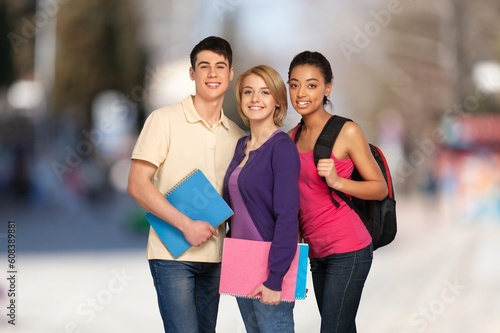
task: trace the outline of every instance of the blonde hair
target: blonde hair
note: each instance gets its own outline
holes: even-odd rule
[[[235,95],[239,114],[246,126],[250,126],[248,117],[246,117],[241,108],[241,101],[242,85],[245,78],[252,74],[260,76],[265,82],[270,91],[271,94],[274,98],[279,106],[275,109],[273,117],[274,123],[277,127],[282,127],[287,114],[287,92],[285,83],[279,73],[271,67],[267,65],[259,65],[249,69],[239,76],[235,83]]]

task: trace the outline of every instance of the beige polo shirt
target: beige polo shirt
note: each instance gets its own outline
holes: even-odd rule
[[[181,103],[161,108],[152,112],[147,119],[139,136],[132,154],[132,159],[138,159],[147,161],[159,167],[153,178],[153,183],[161,193],[165,193],[190,172],[196,168],[200,169],[218,191],[222,193],[224,177],[228,166],[233,156],[237,140],[245,134],[242,129],[222,113],[220,120],[211,127],[198,114],[193,103],[192,96],[188,96]],[[225,237],[225,224],[218,227],[219,237],[213,237],[201,246],[191,248],[178,258],[178,260],[205,262],[220,262],[221,258],[223,238]],[[174,259],[171,255],[152,228],[150,228],[147,249],[147,259]]]

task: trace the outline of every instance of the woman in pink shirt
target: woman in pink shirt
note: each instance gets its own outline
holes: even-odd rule
[[[365,281],[371,267],[373,250],[371,236],[356,212],[333,192],[334,198],[340,205],[334,205],[328,188],[321,178],[323,176],[330,187],[361,199],[383,199],[387,194],[387,187],[382,174],[371,153],[362,129],[355,122],[347,122],[339,133],[332,150],[331,159],[320,159],[316,167],[313,157],[313,147],[321,131],[331,115],[325,108],[333,83],[333,76],[330,64],[324,56],[317,52],[304,51],[294,57],[290,65],[288,74],[289,92],[291,103],[295,109],[302,117],[302,123],[288,133],[295,139],[299,152],[301,167],[299,179],[300,205],[299,219],[302,236],[310,248],[310,259],[314,290],[321,317],[321,332],[350,333],[356,332],[355,319]],[[354,181],[350,179],[355,165],[365,181]],[[295,137],[300,126],[300,137]]]

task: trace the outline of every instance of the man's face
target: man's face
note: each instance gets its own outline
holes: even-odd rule
[[[229,84],[233,80],[234,70],[229,65],[228,60],[223,57],[223,56],[208,50],[204,50],[197,54],[195,68],[190,68],[190,78],[195,81],[196,89],[196,94],[207,100],[215,100],[223,97],[228,88]]]

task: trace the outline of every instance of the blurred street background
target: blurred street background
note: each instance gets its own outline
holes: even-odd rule
[[[330,61],[334,70],[333,112],[356,120],[364,129],[370,142],[380,146],[389,160],[395,184],[398,210],[399,233],[394,243],[377,251],[358,315],[359,332],[382,333],[500,333],[500,267],[496,258],[500,250],[500,27],[500,1],[430,0],[364,0],[353,2],[318,0],[182,0],[0,0],[0,269],[0,332],[15,332],[162,332],[161,322],[145,256],[147,228],[143,210],[125,193],[131,151],[145,118],[158,107],[180,101],[195,89],[188,75],[190,49],[208,35],[220,35],[232,43],[235,77],[253,65],[270,64],[286,79],[291,57],[304,50],[321,51]],[[308,299],[296,304],[296,332],[318,332],[319,320],[311,285]],[[233,298],[222,297],[218,328],[219,332],[245,332]],[[15,297],[10,296],[8,241],[16,230]],[[231,89],[224,103],[225,113],[243,128]],[[288,130],[300,120],[291,108],[282,130]],[[10,301],[16,304],[15,325],[9,324]]]

